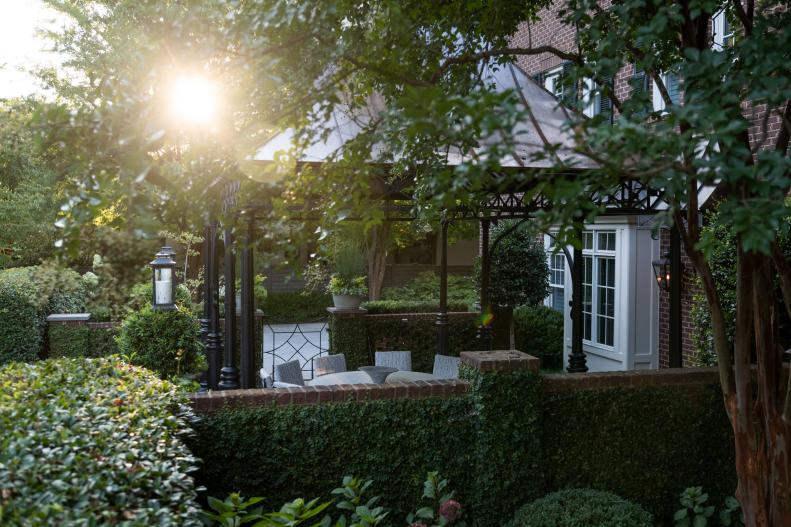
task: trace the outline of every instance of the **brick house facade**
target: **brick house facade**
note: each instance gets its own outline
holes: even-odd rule
[[[552,46],[562,51],[571,52],[576,51],[576,32],[574,27],[564,24],[557,14],[563,2],[556,2],[552,5],[540,11],[536,22],[524,22],[510,41],[511,47]],[[696,330],[692,318],[693,298],[697,291],[695,271],[689,259],[682,249],[682,265],[683,271],[682,294],[682,354],[684,366],[693,365],[696,353],[693,337]],[[781,127],[781,120],[777,111],[770,115],[764,132],[764,121],[768,110],[766,104],[745,108],[752,125],[749,131],[751,142],[763,148],[769,148],[774,144]],[[659,291],[658,326],[658,368],[669,368],[669,292]],[[562,66],[563,60],[550,53],[535,55],[522,55],[517,57],[517,64],[529,75],[536,78]],[[613,81],[613,89],[618,99],[623,100],[628,98],[631,90],[630,81],[634,73],[634,65],[628,64],[620,69]],[[669,230],[661,229],[659,240],[659,253],[663,255],[669,250]],[[654,90],[649,78],[645,89]]]

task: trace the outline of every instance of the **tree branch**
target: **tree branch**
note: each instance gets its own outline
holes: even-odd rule
[[[733,5],[737,16],[741,22],[745,32],[745,36],[749,38],[752,33],[753,1],[748,1],[748,10],[746,13],[742,4],[742,0],[733,0]]]

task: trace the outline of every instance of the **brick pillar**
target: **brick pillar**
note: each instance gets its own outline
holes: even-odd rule
[[[520,506],[542,495],[544,488],[540,460],[541,449],[539,423],[541,414],[540,395],[539,359],[517,350],[461,352],[460,376],[471,383],[470,393],[477,418],[476,431],[477,457],[474,470],[478,492],[467,498],[474,517],[488,519],[491,525],[503,525]]]

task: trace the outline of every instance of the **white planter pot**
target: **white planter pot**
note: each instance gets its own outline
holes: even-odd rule
[[[361,297],[350,295],[339,295],[333,294],[333,301],[335,309],[348,310],[354,310],[358,309],[362,301]]]

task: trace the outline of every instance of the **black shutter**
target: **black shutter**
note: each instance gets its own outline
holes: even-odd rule
[[[608,95],[613,92],[614,88],[613,79],[611,76],[602,76],[601,79],[602,83],[599,89],[599,97],[597,113],[603,115],[611,122],[613,117],[612,106],[612,98]]]
[[[637,70],[636,66],[633,75],[630,81],[631,89],[631,97],[639,96],[643,93],[647,92],[649,88],[648,83],[648,77],[643,70]],[[645,109],[640,111],[650,112],[653,110],[652,98],[649,96]]]
[[[567,105],[572,105],[576,102],[578,94],[577,95],[576,83],[570,83],[569,78],[571,70],[574,66],[572,62],[568,61],[563,63],[559,79],[559,82],[561,82],[562,90],[560,98],[563,103]]]
[[[544,72],[540,72],[533,75],[532,78],[539,86],[543,87],[544,85]]]

